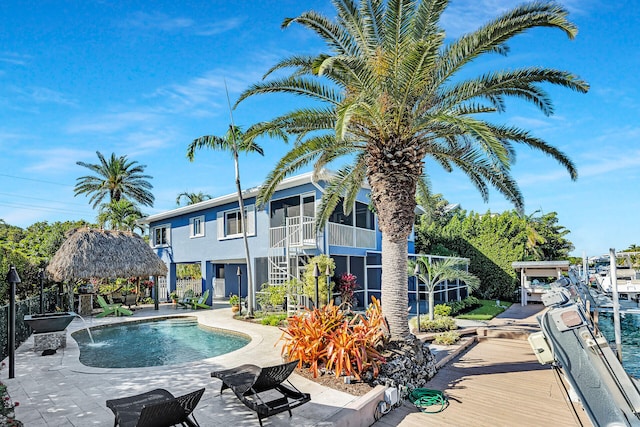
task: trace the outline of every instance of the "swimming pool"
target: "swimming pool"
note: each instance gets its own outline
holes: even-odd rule
[[[80,350],[80,362],[86,366],[104,368],[131,368],[169,365],[189,362],[217,356],[231,352],[243,347],[250,342],[250,338],[243,334],[200,326],[194,317],[152,319],[91,328],[92,342],[88,332],[84,330],[75,331],[72,336],[78,343]]]

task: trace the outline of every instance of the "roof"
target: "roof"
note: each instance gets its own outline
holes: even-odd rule
[[[223,205],[237,201],[237,193],[232,193],[190,205],[188,205],[142,218],[136,222],[142,225],[182,215],[200,211],[205,209]],[[322,171],[315,181],[314,178],[314,173],[310,172],[298,175],[285,179],[277,186],[277,190],[281,190],[298,186],[308,183],[313,183],[330,177],[334,173],[327,171]],[[247,189],[243,191],[243,198],[248,198],[257,196],[262,186],[258,186]]]
[[[51,260],[46,269],[49,276],[55,281],[60,282],[75,279],[137,277],[163,275],[167,275],[167,267],[142,238],[136,234],[120,231],[82,228],[69,231],[66,239]]]
[[[557,268],[568,269],[570,262],[565,260],[566,261],[528,261],[512,262],[512,267],[515,269],[521,269],[525,268],[530,269],[540,269]]]

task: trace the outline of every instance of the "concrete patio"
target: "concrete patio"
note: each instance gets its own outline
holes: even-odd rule
[[[211,371],[230,368],[245,363],[251,363],[263,366],[281,363],[280,348],[277,344],[281,331],[277,328],[234,320],[229,305],[220,303],[210,310],[182,310],[170,304],[162,304],[157,312],[151,305],[136,310],[132,317],[85,318],[87,327],[160,316],[196,316],[201,324],[245,333],[253,339],[247,346],[228,354],[195,362],[178,365],[144,368],[106,369],[86,367],[79,362],[79,347],[69,334],[86,326],[78,317],[67,327],[67,347],[50,356],[42,356],[40,352],[34,352],[33,336],[20,346],[15,357],[15,379],[8,379],[8,368],[0,372],[13,400],[19,402],[15,416],[27,426],[72,426],[113,425],[114,415],[105,405],[106,400],[141,393],[157,388],[165,388],[175,395],[181,395],[205,386],[206,390],[194,414],[201,426],[257,426],[258,422],[256,414],[248,409],[229,391],[220,396],[220,381],[209,376]],[[343,407],[357,403],[358,398],[349,394],[326,388],[293,373],[291,380],[296,387],[311,394],[312,401],[294,410],[291,419],[286,412],[263,420],[265,426],[320,426],[333,425],[332,419]]]

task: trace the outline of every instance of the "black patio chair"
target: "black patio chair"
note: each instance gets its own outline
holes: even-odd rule
[[[294,370],[299,361],[294,361],[284,364],[262,368],[251,364],[242,365],[231,369],[213,372],[211,376],[222,380],[221,393],[227,388],[231,389],[239,400],[249,408],[257,413],[260,425],[262,427],[262,419],[282,412],[287,411],[292,416],[291,409],[310,401],[310,394],[301,392],[289,382],[288,378]]]
[[[200,427],[192,413],[206,390],[203,388],[179,397],[175,397],[168,391],[164,389],[156,389],[148,392],[133,396],[110,400],[106,400],[106,406],[112,410],[115,416],[114,427],[167,427],[178,425],[193,427]]]

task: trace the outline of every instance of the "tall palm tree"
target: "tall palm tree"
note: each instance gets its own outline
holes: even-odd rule
[[[109,203],[105,203],[100,206],[99,213],[97,217],[97,221],[100,227],[109,229],[129,231],[133,232],[136,227],[140,228],[142,227],[136,225],[136,221],[144,216],[139,208],[131,201],[124,199],[117,201],[113,201]]]
[[[96,174],[79,177],[74,190],[76,196],[82,194],[91,195],[90,202],[95,209],[108,196],[110,202],[127,198],[146,206],[153,206],[154,196],[149,190],[153,188],[149,181],[152,177],[143,173],[147,165],[141,165],[136,161],[127,160],[127,156],[116,156],[114,152],[108,160],[97,150],[97,154],[100,164],[91,164],[79,161],[75,163],[92,171]]]
[[[334,21],[312,10],[284,21],[284,27],[297,23],[315,32],[326,44],[327,52],[316,55],[295,55],[280,61],[265,76],[288,69],[292,74],[251,85],[240,97],[238,103],[256,94],[283,93],[301,95],[317,102],[297,109],[255,127],[255,132],[272,132],[277,128],[295,136],[296,144],[275,166],[262,189],[260,201],[266,202],[282,178],[312,163],[315,171],[344,156],[351,163],[339,170],[324,196],[318,220],[323,225],[342,195],[346,197],[345,209],[349,209],[364,179],[368,180],[382,235],[382,309],[388,321],[393,339],[412,339],[407,322],[407,239],[414,222],[416,184],[425,173],[425,159],[429,158],[447,171],[457,168],[467,175],[486,201],[490,185],[498,190],[520,210],[523,206],[522,195],[510,172],[517,143],[542,151],[564,166],[573,180],[577,178],[575,167],[567,156],[544,141],[517,127],[496,124],[495,119],[484,120],[485,114],[505,111],[505,98],[510,96],[531,102],[545,114],[552,114],[553,106],[541,83],[560,85],[579,92],[587,92],[588,84],[569,72],[537,67],[490,72],[474,77],[465,66],[488,54],[507,54],[506,41],[534,27],[550,27],[562,30],[572,39],[578,30],[567,18],[567,10],[554,3],[537,2],[521,5],[474,31],[448,43],[439,22],[448,0],[331,0],[338,14]]]
[[[239,152],[264,154],[263,150],[259,145],[255,143],[255,134],[247,132],[246,134],[238,127],[231,124],[226,134],[222,137],[211,135],[202,136],[192,141],[187,150],[187,156],[190,161],[194,161],[196,149],[207,148],[215,150],[231,152],[234,160],[235,175],[235,179],[240,215],[240,220],[245,250],[247,274],[248,294],[248,311],[247,316],[252,317],[254,308],[253,293],[253,281],[248,241],[246,231],[246,222],[244,204],[240,180],[239,163]]]
[[[525,250],[523,255],[523,259],[532,260],[541,260],[544,256],[542,249],[540,245],[545,243],[546,239],[540,234],[539,229],[541,224],[540,218],[535,216],[536,214],[541,213],[539,209],[527,215],[517,211],[518,216],[524,221],[526,241],[525,244]]]
[[[471,273],[463,269],[464,265],[459,259],[451,258],[431,261],[427,258],[420,256],[417,260],[409,262],[409,269],[408,274],[415,276],[419,279],[419,281],[425,284],[429,298],[428,302],[429,306],[429,320],[434,320],[434,307],[435,291],[438,285],[449,280],[462,280],[468,287],[471,290],[477,289],[480,283],[479,278]]]
[[[176,204],[179,206],[183,197],[187,200],[187,205],[195,204],[212,198],[212,196],[208,194],[201,192],[196,193],[190,192],[182,192],[177,196],[176,200]]]

